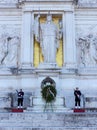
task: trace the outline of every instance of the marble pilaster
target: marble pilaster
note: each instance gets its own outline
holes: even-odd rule
[[[63,56],[64,54],[63,58],[64,57],[63,61],[64,59],[63,63],[64,61],[63,65],[67,68],[75,68],[76,66],[76,53],[75,38],[75,34],[74,23],[75,25],[74,20],[74,13],[71,11],[66,11],[65,13],[64,11],[63,20]]]
[[[23,19],[22,23],[23,21],[22,26],[22,38],[21,53],[21,60],[22,68],[31,68],[32,67],[32,63],[33,55],[32,56],[33,52],[33,47],[32,42],[33,44],[32,33],[32,15],[31,11],[25,11],[24,10],[23,15],[22,21]]]

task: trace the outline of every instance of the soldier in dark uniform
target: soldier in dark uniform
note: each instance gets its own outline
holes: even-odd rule
[[[24,92],[22,90],[21,88],[19,92],[17,90],[18,100],[18,108],[21,107],[22,109],[23,105],[23,100]]]
[[[77,108],[77,105],[79,109],[80,107],[81,96],[81,92],[77,86],[75,90],[74,89],[75,102],[75,108]]]

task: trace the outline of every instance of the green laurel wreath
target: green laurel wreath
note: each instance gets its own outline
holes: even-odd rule
[[[44,87],[42,87],[42,92],[41,90],[42,97],[45,101],[47,103],[52,103],[50,102],[55,101],[57,93],[57,91],[55,87],[51,85],[47,85]]]

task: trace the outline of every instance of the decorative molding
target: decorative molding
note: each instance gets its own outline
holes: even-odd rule
[[[85,3],[92,4],[96,4],[97,2],[97,0],[79,0],[80,3]]]
[[[39,2],[45,1],[43,2],[49,1],[50,2],[57,1],[62,2],[60,1],[68,2],[72,1],[73,3],[73,0],[17,0],[20,2],[36,2],[34,1]]]
[[[97,7],[97,0],[79,0],[78,5],[81,7],[92,7],[90,8],[94,7]]]
[[[8,4],[9,3],[18,3],[18,0],[0,0],[0,3]]]

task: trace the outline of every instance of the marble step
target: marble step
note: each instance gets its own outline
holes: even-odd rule
[[[51,127],[47,128],[47,127],[42,128],[34,127],[35,128],[31,127],[0,127],[1,130],[97,130],[97,128],[96,127],[90,128],[92,127],[88,128],[90,127],[85,128],[87,127],[81,128],[77,128],[71,127],[73,128],[68,127],[70,128],[66,127],[67,128],[63,127]]]
[[[15,113],[9,112],[11,113],[2,112],[4,113],[0,113],[0,129],[3,130],[8,130],[12,128],[14,128],[11,130],[15,130],[16,128],[20,128],[24,130],[47,130],[48,127],[48,130],[66,130],[64,129],[73,130],[89,130],[89,129],[93,130],[97,130],[97,113],[63,113],[55,113],[51,112],[47,113],[35,113],[31,112],[27,113]]]
[[[0,127],[1,130],[97,130],[97,127],[89,127],[91,128],[87,127],[82,128],[84,127],[80,128],[82,127],[78,128],[70,127],[72,128],[68,127],[48,127],[50,128],[44,127],[41,128],[37,127]]]
[[[45,106],[40,106],[42,107],[38,106],[35,106],[31,107],[27,107],[27,109],[23,111],[26,112],[69,112],[70,113],[71,112],[72,114],[73,110],[72,109],[61,106],[55,106],[51,107],[51,106],[45,108]]]
[[[97,108],[85,108],[85,111],[88,112],[97,112]]]

